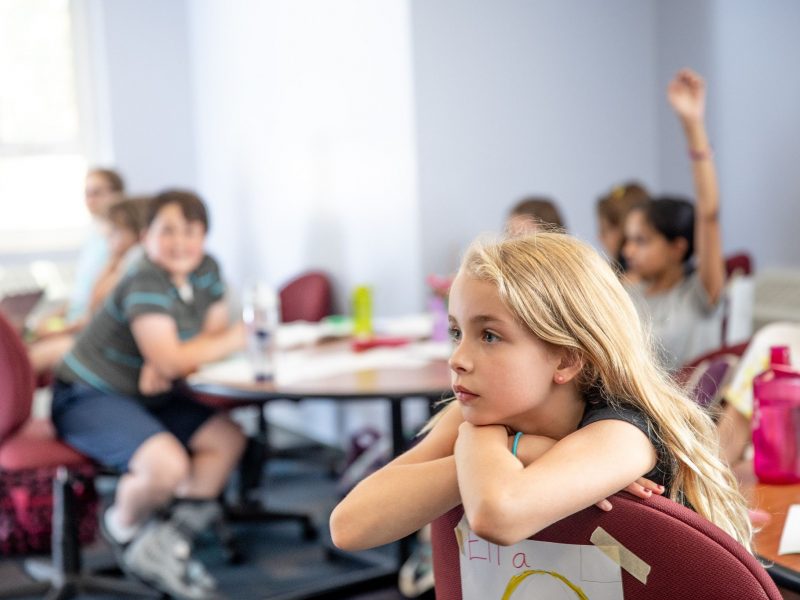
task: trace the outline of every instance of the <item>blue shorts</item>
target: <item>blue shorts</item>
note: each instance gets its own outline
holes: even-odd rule
[[[72,447],[101,464],[123,472],[127,471],[129,461],[138,448],[153,435],[164,432],[172,433],[188,450],[189,442],[196,431],[214,414],[215,410],[196,401],[185,387],[176,386],[162,401],[148,407],[137,398],[103,392],[82,383],[69,383],[56,379],[53,386],[52,419],[60,438]]]

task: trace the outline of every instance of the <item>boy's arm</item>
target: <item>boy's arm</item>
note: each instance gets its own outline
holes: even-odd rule
[[[503,545],[513,544],[532,535],[555,522],[604,499],[634,482],[652,469],[656,461],[656,452],[646,435],[632,424],[617,420],[603,420],[584,427],[555,443],[550,450],[526,467],[508,451],[506,430],[500,426],[477,427],[467,423],[460,424],[455,450],[457,477],[466,516],[473,530],[484,539]]]
[[[222,332],[231,325],[230,321],[228,304],[224,299],[220,299],[212,304],[208,310],[202,326],[202,333],[215,334]]]
[[[213,333],[204,332],[187,341],[181,341],[174,319],[169,315],[158,313],[145,313],[136,317],[131,324],[131,330],[144,360],[157,370],[160,375],[171,380],[183,377],[194,371],[202,364],[220,359],[244,347],[245,340],[243,324],[239,323]]]

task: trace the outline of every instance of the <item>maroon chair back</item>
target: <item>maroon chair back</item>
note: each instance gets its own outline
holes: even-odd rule
[[[30,417],[35,382],[31,366],[25,346],[17,332],[4,315],[0,312],[0,408],[0,442],[8,437],[21,427]]]
[[[741,357],[746,350],[750,342],[749,340],[741,343],[729,346],[723,346],[695,358],[681,367],[675,374],[675,378],[679,384],[684,385],[694,376],[696,369],[709,365],[717,359],[731,356],[736,357]]]
[[[331,287],[329,279],[323,272],[312,271],[301,275],[287,283],[279,292],[281,305],[282,322],[288,322],[300,320],[316,322],[331,314],[332,300]]]
[[[724,598],[728,600],[781,600],[781,595],[764,568],[747,550],[721,530],[689,509],[662,497],[655,497],[645,500],[621,493],[612,498],[613,510],[606,512],[592,506],[552,525],[529,539],[539,541],[591,546],[590,538],[597,527],[601,527],[622,545],[651,567],[645,585],[622,569],[622,582],[625,600],[651,600],[685,598]],[[460,505],[432,523],[432,537],[436,594],[437,599],[462,600],[459,549],[454,530],[464,514]]]
[[[725,263],[726,277],[729,278],[734,274],[745,275],[751,275],[753,271],[751,257],[748,253],[742,252],[725,257]]]

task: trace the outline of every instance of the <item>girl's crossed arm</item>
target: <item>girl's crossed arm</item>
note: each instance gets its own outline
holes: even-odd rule
[[[518,468],[536,461],[556,445],[555,441],[542,436],[525,435],[520,446],[519,459],[512,456],[509,447],[509,438],[504,427],[477,428],[465,423],[458,405],[454,403],[445,408],[441,418],[427,436],[416,446],[358,484],[334,510],[329,521],[333,543],[342,549],[354,551],[382,545],[409,535],[462,502],[456,468],[456,458],[453,453],[458,435],[470,436],[472,429],[495,430],[497,448],[504,459],[511,458]],[[653,492],[660,493],[652,482],[642,479],[630,483],[649,468],[645,468],[615,487],[610,484],[606,486],[610,491],[594,501],[601,509],[608,510],[612,507],[605,497],[624,488],[631,493],[646,498]],[[648,447],[654,452],[644,436],[640,434],[644,439],[645,455]],[[561,517],[571,514],[576,510],[563,510]],[[468,471],[463,474],[468,479],[474,476]],[[578,510],[593,502],[582,503]]]
[[[605,498],[624,488],[633,493],[642,486],[638,483],[631,484],[654,467],[657,454],[647,436],[633,425],[620,420],[603,420],[591,424],[565,437],[526,467],[508,451],[506,430],[501,426],[477,427],[465,422],[460,425],[455,450],[458,483],[465,512],[471,527],[480,537],[501,545],[510,545],[528,537],[557,521],[594,504],[601,505]]]
[[[379,546],[407,536],[460,503],[453,450],[459,424],[462,420],[461,413],[454,404],[444,409],[444,413],[430,432],[415,446],[361,482],[340,502],[331,515],[330,526],[333,543],[340,548],[352,551]]]

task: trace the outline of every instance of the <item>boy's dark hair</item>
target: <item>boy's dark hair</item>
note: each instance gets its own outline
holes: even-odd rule
[[[138,236],[146,225],[147,212],[151,198],[148,196],[137,196],[128,198],[112,205],[108,210],[108,220],[116,226],[121,227],[135,233]]]
[[[98,175],[104,178],[114,192],[124,192],[125,188],[124,180],[120,174],[112,169],[104,168],[91,168],[88,173],[90,175]]]
[[[530,216],[538,222],[548,225],[554,225],[563,229],[565,226],[562,218],[554,202],[550,199],[546,197],[536,196],[531,196],[523,199],[514,206],[509,213],[509,217],[518,216]]]
[[[659,233],[671,242],[679,238],[684,238],[687,242],[687,249],[682,260],[686,264],[694,254],[694,234],[695,212],[692,203],[681,197],[662,196],[645,203],[636,209],[641,210],[646,221]]]
[[[207,211],[205,205],[198,195],[190,191],[182,190],[166,190],[155,196],[149,203],[147,214],[146,224],[149,228],[162,208],[171,204],[177,204],[180,208],[185,219],[190,222],[194,221],[198,221],[202,223],[207,233],[209,229],[209,223]]]

